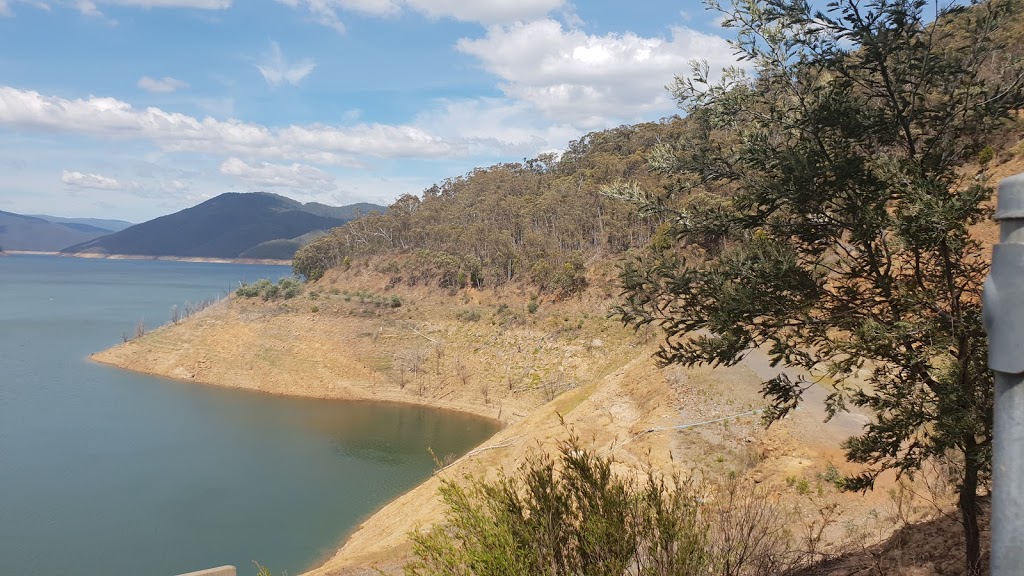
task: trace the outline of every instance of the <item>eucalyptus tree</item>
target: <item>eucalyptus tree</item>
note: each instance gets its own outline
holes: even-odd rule
[[[737,34],[732,44],[745,66],[727,71],[721,80],[712,81],[704,64],[669,87],[692,122],[689,134],[652,152],[650,163],[674,182],[666,195],[654,196],[637,188],[613,189],[671,217],[646,252],[623,267],[624,303],[615,311],[627,325],[660,325],[667,335],[658,355],[663,364],[736,364],[753,348],[765,349],[775,366],[794,366],[836,385],[827,402],[831,416],[851,404],[873,412],[873,420],[844,444],[849,460],[867,465],[863,474],[845,479],[848,489],[867,490],[885,469],[911,475],[935,458],[954,463],[969,572],[980,571],[978,490],[987,482],[990,464],[993,386],[981,321],[980,288],[988,269],[986,254],[970,229],[989,215],[990,189],[983,170],[968,170],[995,133],[1006,130],[1022,100],[1021,68],[1015,55],[999,42],[999,26],[1018,20],[1017,3],[995,2],[934,10],[923,0],[835,0],[822,12],[801,0],[738,0],[730,6],[711,4]],[[763,384],[769,423],[796,408],[812,381],[782,372]]]

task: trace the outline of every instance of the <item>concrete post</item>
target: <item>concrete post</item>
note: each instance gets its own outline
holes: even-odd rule
[[[995,379],[991,533],[992,539],[991,576],[1020,575],[1024,569],[1024,173],[1003,180],[999,186],[996,219],[1000,224],[1000,243],[994,246],[991,271],[985,282],[983,297],[983,317],[989,340],[989,366],[994,372]]]

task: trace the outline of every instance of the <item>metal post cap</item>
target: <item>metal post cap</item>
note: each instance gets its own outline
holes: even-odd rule
[[[995,220],[1014,219],[1019,219],[1024,218],[1024,173],[1002,179],[998,187],[998,200],[997,209],[994,217]]]

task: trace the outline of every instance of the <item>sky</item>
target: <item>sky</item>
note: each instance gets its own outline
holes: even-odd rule
[[[418,194],[435,182],[500,162],[521,161],[544,152],[557,152],[587,132],[662,118],[679,112],[665,86],[689,70],[689,61],[703,58],[715,70],[735,63],[718,16],[694,0],[313,0],[0,0],[0,211],[73,217],[115,218],[139,222],[185,208],[227,191],[270,191],[299,200],[341,205],[359,202],[389,203],[403,193]]]

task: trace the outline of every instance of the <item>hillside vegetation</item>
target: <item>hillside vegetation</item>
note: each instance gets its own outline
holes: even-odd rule
[[[601,193],[604,186],[625,180],[651,190],[670,184],[668,180],[650,171],[646,155],[659,143],[678,138],[688,122],[677,117],[593,133],[571,143],[561,156],[543,155],[534,159],[477,169],[463,176],[451,178],[424,191],[421,197],[405,194],[393,203],[384,214],[370,214],[354,221],[309,244],[295,255],[295,271],[315,281],[328,269],[349,267],[354,259],[375,256],[394,256],[387,269],[395,283],[436,285],[444,288],[493,287],[516,281],[530,282],[542,292],[571,294],[580,290],[585,283],[587,266],[596,259],[609,260],[626,251],[646,245],[656,230],[659,222],[638,212],[633,206]]]

